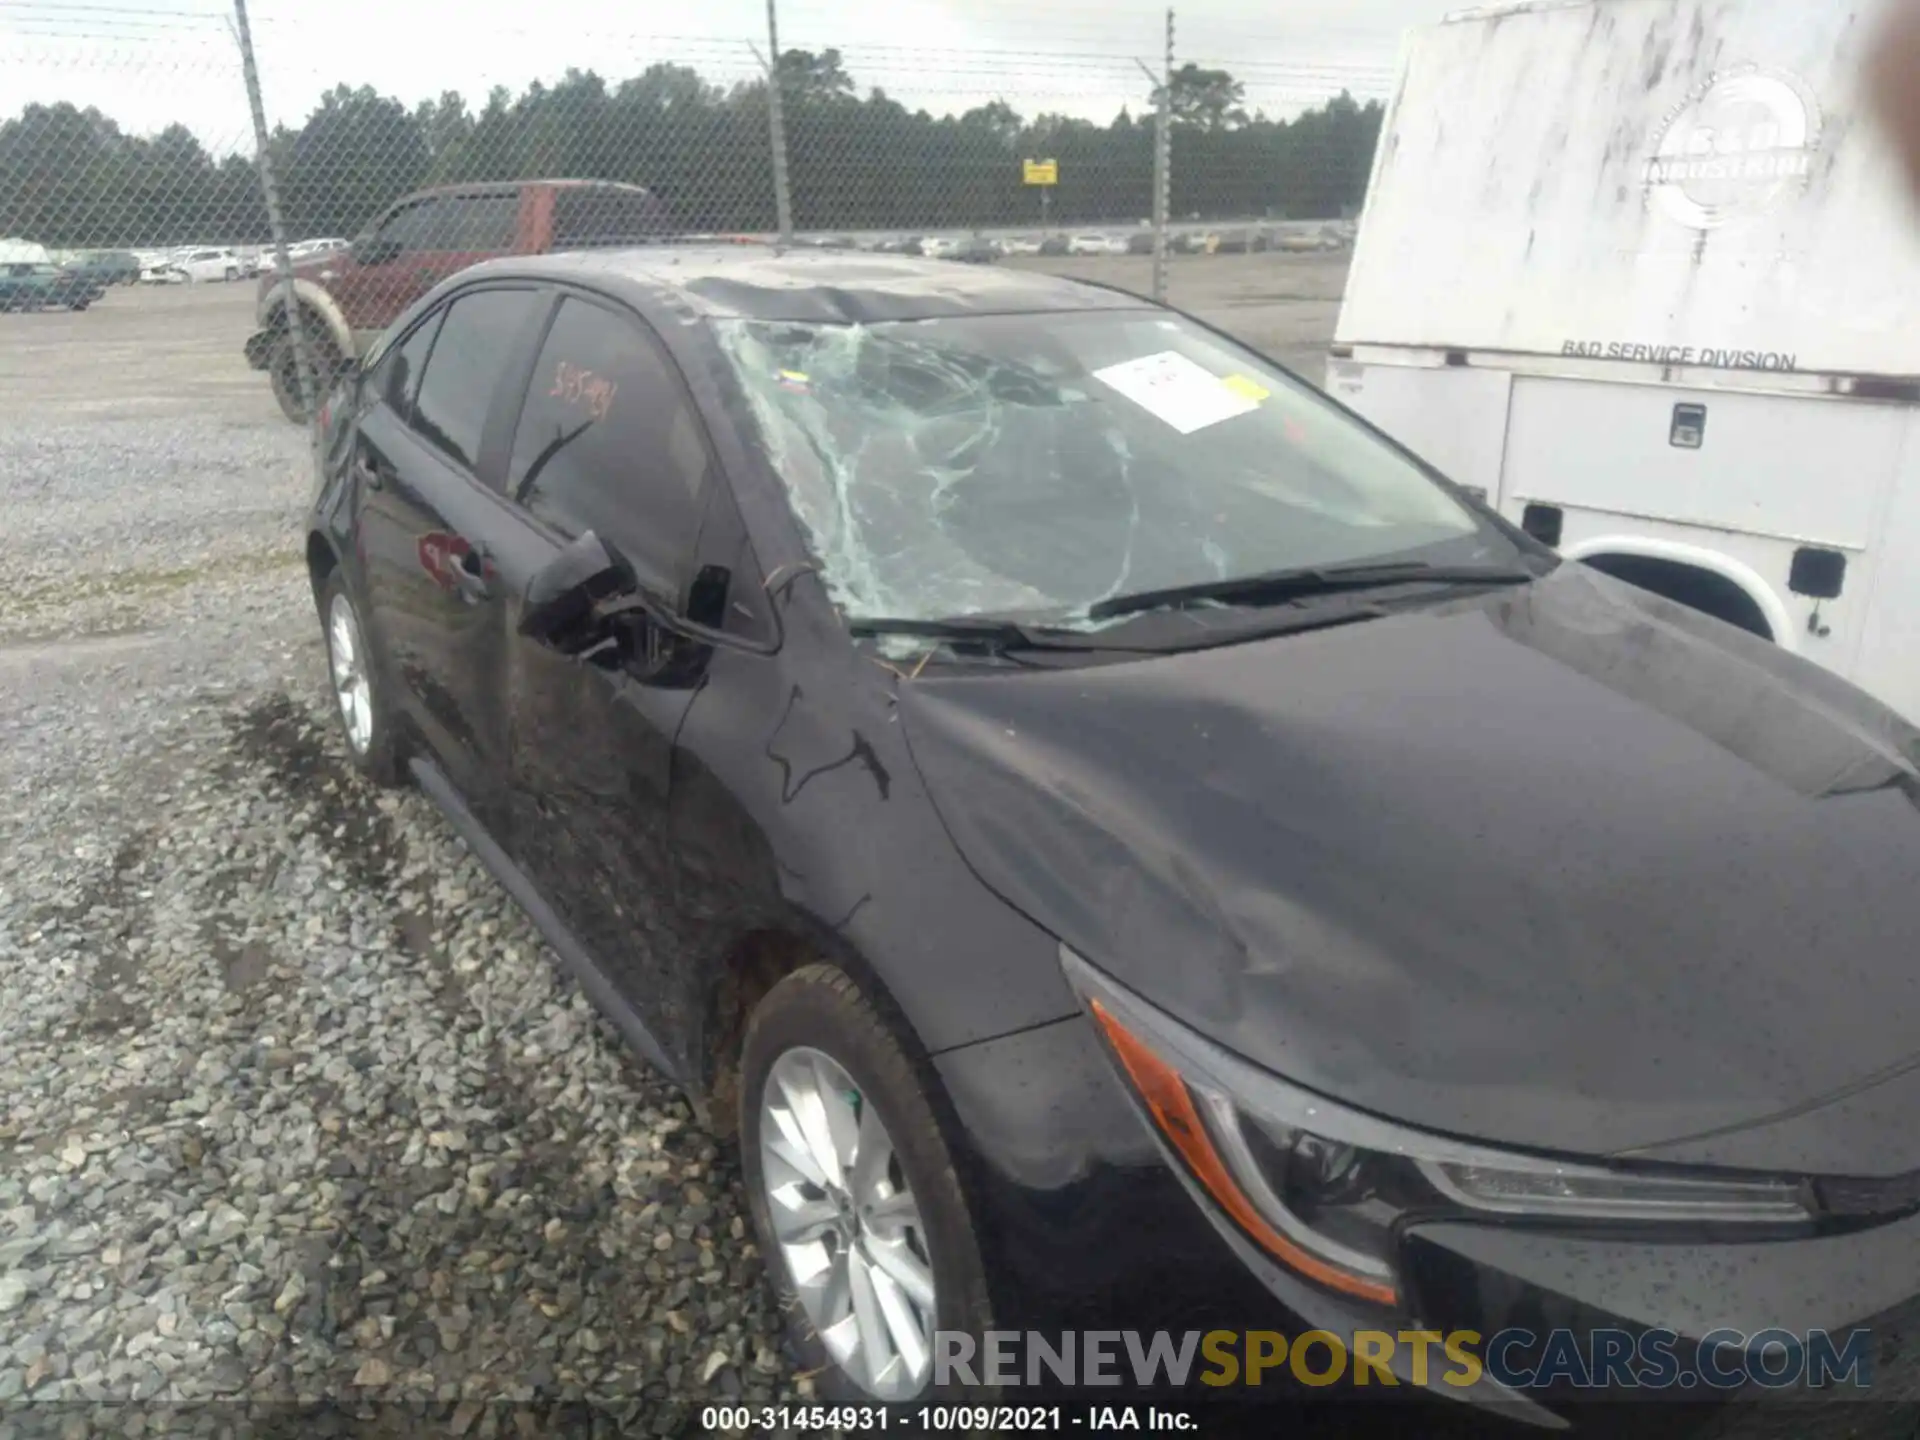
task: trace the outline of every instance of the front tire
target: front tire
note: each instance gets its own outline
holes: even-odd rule
[[[326,646],[330,689],[350,759],[360,772],[381,786],[394,787],[402,784],[403,774],[398,742],[377,661],[338,567],[329,573],[322,587],[319,601]]]
[[[820,1392],[834,1403],[910,1408],[930,1401],[981,1403],[991,1393],[935,1382],[936,1333],[963,1332],[978,1346],[991,1323],[990,1294],[972,1218],[920,1071],[873,1002],[839,968],[817,962],[780,981],[755,1008],[741,1058],[739,1128],[743,1170],[756,1232],[802,1370],[819,1373]]]

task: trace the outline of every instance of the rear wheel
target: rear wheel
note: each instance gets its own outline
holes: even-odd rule
[[[932,1400],[982,1401],[990,1395],[936,1382],[936,1331],[964,1332],[978,1345],[991,1323],[989,1292],[971,1215],[919,1070],[875,1005],[843,971],[814,963],[781,980],[756,1007],[742,1048],[739,1137],[752,1216],[802,1369],[820,1372],[821,1392],[836,1402],[906,1407]]]
[[[399,749],[377,664],[356,609],[337,568],[329,573],[321,589],[320,604],[327,650],[330,686],[351,760],[360,771],[378,784],[391,787],[402,783]]]

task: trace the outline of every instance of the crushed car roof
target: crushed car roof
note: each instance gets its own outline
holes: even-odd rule
[[[737,244],[660,244],[633,248],[566,252],[488,264],[485,270],[578,282],[614,293],[631,289],[631,300],[642,306],[664,288],[707,317],[827,323],[872,323],[978,314],[1011,314],[1143,308],[1153,302],[1115,290],[1035,272],[862,252],[804,250]]]

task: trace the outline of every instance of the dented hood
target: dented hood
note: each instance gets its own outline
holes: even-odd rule
[[[1735,1130],[1904,1074],[1920,1049],[1920,824],[1915,733],[1882,707],[1825,672],[1578,565],[1526,587],[1341,628],[1101,667],[1046,672],[952,671],[902,686],[907,737],[949,831],[971,865],[1004,898],[1129,986],[1255,1063],[1368,1110],[1438,1131],[1549,1150],[1609,1153]],[[1920,1140],[1904,1122],[1857,1169],[1920,1167]]]

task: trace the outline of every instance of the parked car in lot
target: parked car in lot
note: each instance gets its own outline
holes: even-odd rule
[[[1041,253],[1044,242],[1042,237],[1034,235],[1024,235],[1004,238],[1000,242],[1002,252],[1007,256],[1022,255],[1037,255]]]
[[[144,249],[133,252],[139,267],[138,283],[145,284],[163,283],[161,277],[163,273],[172,274],[171,252],[155,249]],[[184,276],[179,276],[179,281],[184,282]]]
[[[173,268],[179,271],[188,281],[196,283],[220,281],[230,282],[242,279],[247,267],[242,258],[236,251],[226,248],[200,248],[187,251],[172,262]]]
[[[1340,231],[1330,225],[1297,226],[1284,229],[1277,233],[1275,248],[1284,251],[1298,253],[1322,253],[1346,249],[1347,243]]]
[[[313,349],[319,392],[325,395],[345,360],[360,356],[398,314],[445,277],[492,256],[649,243],[674,232],[667,208],[645,188],[600,181],[531,180],[445,187],[421,191],[398,200],[346,249],[331,249],[294,263],[292,288]],[[296,355],[289,328],[285,286],[276,276],[262,279],[256,310],[257,329],[243,347],[249,366],[267,373],[283,413],[298,424],[306,422]]]
[[[1002,249],[999,241],[979,234],[962,239],[947,253],[946,258],[964,263],[979,264],[994,264],[1001,258]]]
[[[0,236],[0,264],[12,264],[23,263],[42,264],[55,263],[55,256],[44,245],[18,237]]]
[[[860,243],[855,237],[848,235],[805,234],[795,236],[792,242],[794,246],[801,248],[855,250],[861,248]]]
[[[1124,254],[1127,250],[1127,240],[1123,237],[1094,233],[1083,233],[1072,236],[1067,243],[1067,253],[1082,256]]]
[[[918,253],[929,258],[952,258],[963,244],[961,238],[949,236],[928,236],[921,239]]]
[[[137,257],[128,251],[92,251],[81,254],[68,268],[100,282],[103,287],[136,284],[140,278],[141,266]]]
[[[1852,686],[1729,626],[1555,555],[1298,378],[1172,309],[1051,276],[874,257],[717,247],[502,259],[448,278],[410,306],[328,403],[306,549],[347,748],[367,776],[421,786],[642,1056],[684,1087],[707,1125],[735,1130],[754,1224],[806,1367],[829,1396],[896,1403],[982,1398],[986,1381],[934,1389],[935,1332],[1267,1326],[1336,1336],[1567,1327],[1579,1338],[1670,1328],[1684,1364],[1720,1325],[1873,1326],[1919,1296],[1920,992],[1906,978],[1920,929],[1920,734]],[[1398,1382],[1549,1423],[1562,1396],[1457,1380],[1399,1349]]]
[[[99,298],[106,288],[104,280],[80,271],[43,263],[13,262],[0,265],[0,310],[13,311],[37,310],[52,307],[83,311]]]

